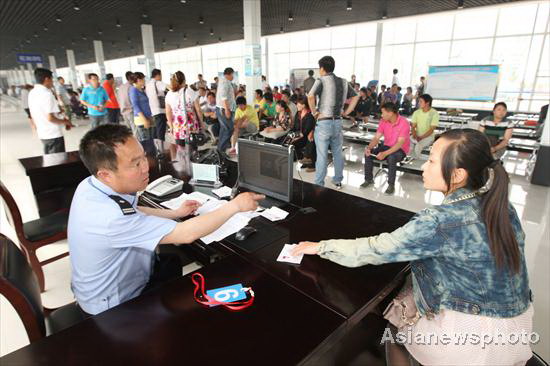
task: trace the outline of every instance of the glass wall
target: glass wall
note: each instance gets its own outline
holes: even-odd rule
[[[382,34],[380,48],[380,70],[375,70],[377,22],[371,22],[288,33],[262,37],[262,58],[264,73],[271,85],[283,85],[288,82],[290,70],[294,68],[315,68],[320,57],[331,54],[336,60],[335,74],[349,79],[353,73],[361,85],[378,78],[382,84],[390,84],[393,68],[400,70],[398,76],[402,87],[415,86],[419,83],[420,76],[425,76],[430,65],[498,64],[501,68],[497,100],[506,102],[512,111],[538,111],[542,105],[548,103],[550,82],[549,27],[549,1],[526,1],[511,4],[460,10],[421,16],[399,18],[382,21]],[[155,57],[157,66],[163,70],[163,78],[167,83],[171,73],[180,70],[184,72],[189,82],[197,81],[197,73],[202,73],[208,82],[212,82],[214,77],[226,67],[233,67],[242,77],[244,40],[239,40],[156,53]],[[127,70],[144,72],[145,66],[138,61],[142,56],[106,61],[106,70],[121,78]],[[481,109],[492,109],[492,103],[453,101],[434,101],[435,106]],[[77,66],[81,80],[84,72],[98,69],[92,64]],[[58,70],[59,75],[67,76],[67,68]]]

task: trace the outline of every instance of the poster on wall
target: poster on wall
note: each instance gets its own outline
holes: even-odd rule
[[[245,76],[248,77],[257,76],[261,76],[261,45],[249,45],[245,47],[245,55],[244,60]]]
[[[429,66],[426,93],[430,94],[434,99],[488,102],[492,102],[496,99],[499,77],[499,65],[451,65],[447,66]]]

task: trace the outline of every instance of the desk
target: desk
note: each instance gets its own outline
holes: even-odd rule
[[[213,288],[240,282],[245,286],[251,286],[256,294],[256,300],[250,308],[240,312],[231,312],[221,308],[206,308],[196,303],[193,297],[193,284],[188,276],[169,282],[162,287],[88,319],[77,325],[34,343],[1,358],[0,365],[38,365],[89,365],[93,364],[110,365],[236,365],[276,365],[315,364],[314,357],[331,345],[331,336],[345,330],[345,320],[341,317],[237,256],[233,255],[200,270],[205,277],[207,288]]]
[[[68,210],[70,206],[76,188],[81,181],[90,175],[80,159],[78,151],[50,154],[40,156],[18,159],[25,170],[26,175],[29,177],[37,205],[39,216],[43,217],[60,210]]]
[[[382,302],[388,300],[401,283],[408,270],[407,262],[349,269],[315,256],[306,257],[300,266],[275,262],[283,244],[307,240],[369,236],[396,229],[413,217],[410,212],[333,190],[294,180],[293,204],[281,207],[290,211],[289,220],[273,224],[288,234],[253,253],[244,252],[227,240],[209,245],[209,249],[220,253],[220,259],[200,270],[205,276],[208,289],[239,282],[253,287],[257,297],[253,307],[239,313],[231,313],[223,309],[206,309],[195,303],[192,294],[192,285],[189,276],[168,283],[156,291],[138,297],[52,336],[30,345],[0,359],[0,363],[34,364],[101,363],[126,364],[132,363],[189,364],[253,363],[269,365],[316,364],[320,357],[337,345],[349,331]],[[190,169],[189,155],[180,146],[178,162],[149,160],[151,180],[168,173],[188,181]],[[225,184],[232,185],[236,178],[237,165],[230,162],[227,176],[222,178]],[[296,213],[297,206],[314,207],[318,212],[310,214]],[[185,183],[183,190],[189,192],[194,188]]]

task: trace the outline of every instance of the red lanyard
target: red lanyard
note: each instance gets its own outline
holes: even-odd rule
[[[250,288],[244,288],[250,295],[249,299],[230,302],[220,302],[207,295],[204,288],[205,286],[205,281],[203,275],[199,273],[194,273],[192,276],[192,280],[195,286],[194,293],[194,297],[195,301],[202,305],[207,306],[219,305],[224,307],[229,310],[234,311],[239,311],[244,309],[252,305],[254,301],[254,291]]]

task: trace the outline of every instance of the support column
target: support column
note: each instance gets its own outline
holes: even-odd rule
[[[48,57],[49,61],[49,65],[50,69],[52,72],[55,79],[57,79],[57,69],[55,56],[51,55],[49,56]]]
[[[20,65],[19,68],[19,77],[20,85],[28,83],[28,79],[26,73],[24,65]],[[34,85],[35,83],[34,81],[30,84]]]
[[[383,28],[383,23],[378,21],[377,25],[377,29],[375,49],[374,72],[373,79],[379,81],[379,86],[381,82],[380,77],[381,55],[382,42]]]
[[[106,72],[105,69],[105,61],[103,48],[102,41],[100,40],[94,40],[93,42],[96,61],[99,67],[100,79],[101,80],[105,79]]]
[[[243,0],[244,39],[245,48],[244,59],[244,74],[245,78],[247,103],[252,105],[254,100],[255,90],[261,88],[262,63],[261,40],[261,0]]]
[[[41,63],[36,63],[36,68],[43,68],[43,64]]]
[[[69,77],[71,84],[73,90],[76,90],[79,86],[76,69],[76,63],[75,58],[74,51],[70,49],[66,50],[68,64],[69,68]]]
[[[33,63],[27,63],[27,73],[26,82],[30,84],[34,84],[35,83],[34,78],[34,70],[32,64]]]
[[[154,44],[153,29],[152,25],[148,24],[142,24],[141,27],[143,47],[146,69],[146,77],[150,77],[152,71],[155,67],[155,59],[154,55],[155,51]]]

